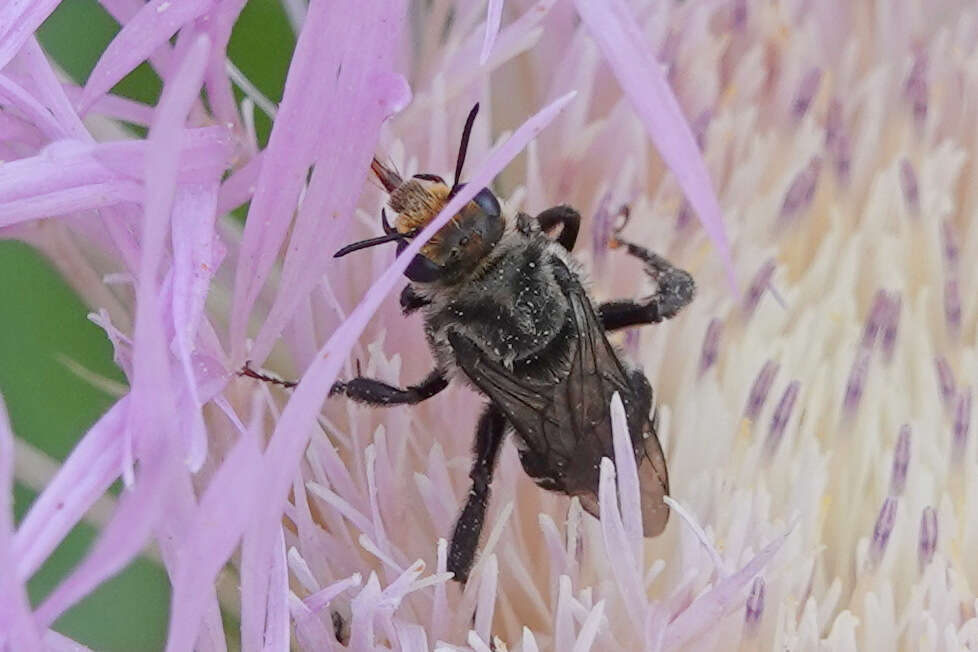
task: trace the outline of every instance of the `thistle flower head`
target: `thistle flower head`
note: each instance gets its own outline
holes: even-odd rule
[[[123,26],[81,89],[65,83],[32,34],[57,3],[0,4],[0,236],[25,240],[47,255],[90,306],[129,382],[111,409],[85,434],[17,526],[0,500],[0,649],[66,649],[72,643],[50,628],[58,617],[155,540],[172,586],[167,650],[228,648],[221,610],[238,615],[242,649],[496,650],[927,649],[967,645],[977,627],[973,594],[978,568],[966,551],[978,545],[970,380],[975,371],[976,277],[966,270],[978,244],[970,161],[974,159],[978,14],[967,2],[903,0],[879,8],[838,2],[629,3],[624,0],[460,3],[284,3],[299,35],[279,106],[258,95],[227,58],[226,46],[242,3],[155,0],[138,6],[104,3]],[[673,518],[662,537],[643,540],[637,469],[629,453],[600,461],[599,522],[576,501],[535,488],[509,445],[500,454],[480,553],[466,585],[450,580],[447,539],[467,492],[472,435],[482,399],[458,386],[415,408],[372,409],[328,396],[334,381],[360,373],[402,386],[414,383],[432,368],[420,325],[391,299],[415,253],[480,189],[492,186],[510,215],[567,202],[585,215],[577,256],[598,300],[646,295],[651,290],[632,262],[607,246],[617,226],[694,274],[698,297],[677,319],[613,341],[645,370],[656,392],[659,432],[670,468]],[[418,172],[450,173],[462,122],[476,100],[483,109],[473,129],[464,186],[398,256],[379,247],[337,260],[331,254],[349,241],[380,235],[385,195],[367,177],[375,154],[406,178]],[[120,477],[126,486],[88,554],[51,594],[32,606],[22,588],[71,529]],[[154,107],[114,96],[116,82],[147,60],[165,82]],[[0,495],[8,496],[18,440],[0,418]],[[289,391],[236,375],[247,362],[300,382]],[[617,451],[631,451],[621,401],[608,405]],[[268,145],[260,148],[253,128],[256,106],[274,118]],[[218,576],[231,573],[240,592],[223,592]],[[243,227],[228,215],[247,204]],[[141,138],[121,123],[146,127]]]

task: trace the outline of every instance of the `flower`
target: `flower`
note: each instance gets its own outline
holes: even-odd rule
[[[322,649],[623,650],[736,649],[949,649],[977,643],[977,567],[964,552],[976,544],[972,406],[975,277],[962,272],[974,245],[972,171],[977,15],[964,2],[865,4],[552,2],[435,3],[409,10],[402,2],[285,3],[300,32],[280,107],[256,96],[237,106],[230,81],[253,93],[226,61],[225,46],[242,3],[152,1],[131,12],[115,8],[124,25],[81,90],[63,86],[32,34],[57,3],[12,3],[0,8],[0,94],[3,98],[0,235],[27,240],[49,255],[92,306],[130,383],[125,394],[83,437],[15,530],[0,503],[0,641],[13,649],[66,648],[73,643],[48,628],[59,615],[156,539],[173,588],[167,649],[225,649],[221,607],[239,612],[243,649]],[[636,470],[629,454],[601,463],[601,522],[585,516],[578,502],[534,488],[508,446],[499,461],[481,557],[463,589],[446,574],[447,537],[464,495],[478,397],[459,387],[413,409],[376,410],[325,397],[337,376],[351,376],[350,351],[368,375],[408,384],[431,368],[419,326],[387,298],[434,223],[392,264],[390,251],[375,250],[337,261],[327,254],[356,237],[376,234],[384,196],[365,181],[371,155],[381,151],[403,172],[450,169],[461,119],[477,99],[484,108],[473,134],[467,185],[435,221],[440,224],[493,178],[509,210],[537,211],[561,201],[580,207],[590,236],[577,253],[601,299],[647,292],[633,264],[606,246],[620,206],[629,206],[628,238],[654,246],[697,278],[698,297],[679,317],[618,342],[653,381],[672,484],[673,524],[657,539],[641,539]],[[22,586],[70,529],[120,475],[128,485],[88,556],[42,603],[30,606]],[[165,90],[154,108],[115,97],[108,90],[144,59],[160,71]],[[292,393],[235,376],[245,360],[302,379]],[[14,435],[0,418],[0,492],[10,486]],[[253,131],[255,105],[275,114],[269,145],[259,149]],[[230,564],[241,593],[219,601],[215,578]],[[623,407],[609,405],[618,450],[626,450]],[[117,119],[148,127],[145,139],[120,131]],[[226,214],[247,202],[249,215],[242,229]]]

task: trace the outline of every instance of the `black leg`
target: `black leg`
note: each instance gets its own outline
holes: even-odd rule
[[[358,376],[348,381],[338,381],[331,388],[330,395],[343,394],[356,401],[376,406],[384,406],[408,404],[417,404],[435,395],[447,387],[449,383],[441,370],[435,369],[422,382],[402,389],[377,380]],[[287,381],[253,370],[247,362],[238,374],[288,388],[294,388],[298,383],[291,381]]]
[[[629,254],[638,258],[645,262],[646,271],[658,284],[658,290],[652,297],[643,301],[613,301],[598,306],[599,315],[606,331],[611,331],[630,326],[656,323],[672,318],[691,301],[695,293],[695,283],[689,273],[672,265],[669,261],[655,253],[635,244],[616,240],[618,246],[625,246]]]
[[[378,380],[359,376],[345,382],[339,381],[333,385],[329,395],[343,394],[356,401],[376,406],[384,406],[408,404],[417,404],[435,395],[447,387],[449,383],[441,370],[435,369],[421,383],[403,388],[395,387]]]
[[[557,242],[567,251],[571,251],[575,245],[580,225],[581,217],[578,211],[568,205],[558,205],[545,210],[538,214],[536,218],[542,230],[548,232],[560,223],[563,229],[557,238]]]
[[[504,436],[506,423],[502,412],[491,403],[478,421],[474,454],[475,458],[470,474],[472,484],[464,509],[456,522],[451,541],[447,561],[447,570],[454,573],[454,579],[462,583],[466,582],[473,564],[489,500],[490,486],[495,465]]]
[[[411,284],[405,286],[400,295],[400,304],[403,314],[408,315],[425,306],[431,304],[428,300],[423,298],[416,294]]]

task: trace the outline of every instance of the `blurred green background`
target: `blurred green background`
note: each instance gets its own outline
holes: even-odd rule
[[[111,404],[113,399],[70,373],[58,357],[65,356],[100,374],[121,381],[123,377],[113,364],[111,348],[101,330],[85,318],[89,310],[44,259],[22,243],[0,240],[0,304],[7,307],[0,335],[0,391],[5,399],[14,430],[22,438],[54,458],[63,460],[83,433]],[[55,629],[95,649],[126,652],[163,649],[168,611],[169,589],[164,569],[155,563],[140,557],[118,576],[108,582],[57,621]],[[251,0],[246,6],[234,30],[229,49],[230,58],[270,99],[279,101],[295,38],[280,5],[274,0]],[[120,28],[95,0],[64,0],[37,33],[44,49],[77,83],[84,83],[99,56]],[[36,606],[82,557],[96,532],[84,523],[75,529],[29,584],[30,599]],[[147,103],[155,103],[162,83],[145,63],[117,86],[114,92]],[[36,494],[20,484],[15,489],[15,519],[21,520]],[[258,134],[264,142],[271,127],[263,114],[256,112]]]

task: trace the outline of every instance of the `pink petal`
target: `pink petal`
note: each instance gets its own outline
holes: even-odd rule
[[[488,60],[500,28],[503,8],[503,0],[489,0],[487,7],[486,29],[480,59],[480,65],[485,65]]]
[[[42,626],[47,627],[69,608],[103,582],[123,569],[135,555],[139,554],[158,519],[175,469],[172,456],[165,446],[160,446],[148,452],[141,463],[135,484],[121,499],[110,523],[104,528],[90,551],[78,567],[45,600],[36,611],[36,620]]]
[[[180,157],[180,142],[186,115],[198,95],[210,46],[209,40],[203,36],[196,39],[171,79],[165,84],[157,110],[156,117],[148,135],[149,147],[146,163],[146,194],[141,256],[136,293],[136,310],[133,341],[132,409],[129,414],[129,431],[140,438],[136,445],[177,432],[176,402],[170,377],[170,363],[159,298],[158,276],[160,264],[163,259]]]
[[[48,630],[44,635],[44,645],[43,649],[47,652],[92,652],[89,648],[53,630]]]
[[[42,646],[40,635],[35,624],[26,590],[16,571],[16,559],[12,549],[13,519],[12,503],[14,439],[3,400],[0,397],[0,648],[31,650],[40,650]]]
[[[615,392],[612,397],[610,405],[613,439],[613,446],[618,487],[618,496],[621,507],[624,528],[637,567],[642,567],[643,528],[641,506],[641,495],[637,468],[634,451],[629,433],[625,411],[619,394]]]
[[[47,139],[56,140],[65,136],[64,131],[54,118],[38,100],[7,76],[0,74],[0,99],[7,106],[21,113],[31,122],[38,127]]]
[[[706,231],[717,247],[725,265],[731,286],[736,284],[729,243],[723,225],[721,212],[709,174],[690,127],[668,82],[653,54],[632,11],[623,0],[606,0],[600,3],[589,0],[575,0],[579,15],[598,45],[627,97],[634,107],[661,156],[672,171],[689,202],[695,209]]]
[[[257,437],[252,433],[241,438],[213,476],[199,503],[182,539],[182,549],[178,558],[178,565],[174,574],[168,641],[168,650],[190,649],[197,636],[204,599],[213,586],[217,574],[236,548],[242,532],[250,521],[252,506],[261,488],[261,457]]]
[[[264,154],[259,154],[250,160],[242,167],[234,171],[221,185],[218,203],[218,213],[222,215],[226,214],[250,200],[255,192],[255,185],[259,176]]]
[[[788,533],[785,533],[770,543],[740,570],[718,582],[715,587],[698,598],[668,625],[664,645],[667,650],[683,649],[683,646],[716,622],[745,599],[744,593],[747,586],[772,558],[784,542]]]
[[[210,183],[178,186],[172,213],[173,273],[172,308],[175,347],[183,370],[191,405],[181,412],[190,418],[191,429],[184,436],[190,470],[195,471],[202,465],[207,451],[207,436],[201,411],[202,402],[192,363],[196,337],[203,315],[204,305],[211,281],[220,263],[217,249],[218,241],[214,232],[219,178],[214,178]]]
[[[123,397],[104,415],[88,431],[35,501],[22,521],[13,541],[13,552],[18,564],[17,571],[22,581],[30,577],[43,563],[51,553],[94,503],[118,477],[121,469],[123,428],[129,403],[128,397]]]
[[[28,40],[32,39],[35,32],[41,24],[59,4],[60,0],[31,0],[20,2],[7,2],[0,10],[0,69],[4,68]]]
[[[233,360],[242,359],[248,317],[275,261],[292,219],[293,212],[308,169],[316,158],[318,142],[309,134],[330,133],[337,139],[335,147],[346,150],[348,138],[362,147],[372,148],[377,137],[341,131],[325,120],[330,105],[338,103],[352,111],[359,111],[363,106],[350,106],[351,101],[328,100],[330,92],[340,90],[336,97],[345,99],[349,94],[349,89],[335,89],[335,72],[341,64],[342,48],[333,42],[338,39],[342,43],[351,31],[342,6],[318,3],[311,6],[299,37],[289,70],[281,103],[266,150],[242,238],[235,277],[230,333]],[[392,47],[383,38],[362,41],[362,47],[355,49],[357,59],[342,64],[362,66],[376,54],[374,50]],[[376,10],[377,4],[369,3],[370,10]],[[361,21],[356,21],[362,29],[368,27]],[[344,167],[350,166],[350,159],[345,159]],[[255,363],[260,364],[262,359],[252,357]],[[386,24],[387,19],[376,24]]]
[[[641,584],[642,574],[631,555],[622,555],[617,552],[629,549],[630,542],[621,519],[615,487],[615,471],[613,462],[607,458],[602,458],[601,465],[599,487],[600,523],[608,561],[635,631],[643,632],[648,601]]]
[[[161,45],[165,44],[182,26],[209,11],[213,5],[213,0],[150,0],[132,19],[127,22],[107,47],[90,75],[78,105],[79,113],[85,114],[95,101],[109,91],[113,86],[145,60]]]
[[[257,361],[264,360],[298,306],[311,292],[327,269],[339,262],[322,252],[338,249],[345,239],[350,220],[338,218],[352,215],[361,189],[364,185],[369,164],[383,121],[404,106],[410,98],[410,91],[403,77],[384,67],[384,61],[392,59],[394,35],[387,21],[403,22],[403,13],[378,7],[376,13],[366,13],[362,4],[356,24],[363,24],[365,28],[337,38],[331,59],[321,64],[329,70],[334,62],[343,69],[335,80],[337,93],[350,86],[358,90],[349,102],[331,102],[324,119],[329,126],[330,138],[319,145],[322,149],[297,217],[286,255],[278,293],[252,349],[251,358]],[[380,43],[386,45],[371,57],[354,43]],[[358,53],[358,57],[340,55],[344,43]],[[340,31],[351,32],[347,27],[339,26]]]
[[[288,610],[289,580],[286,558],[284,534],[280,526],[278,530],[279,539],[274,547],[270,573],[269,595],[263,648],[264,652],[274,652],[289,649],[290,623]]]

